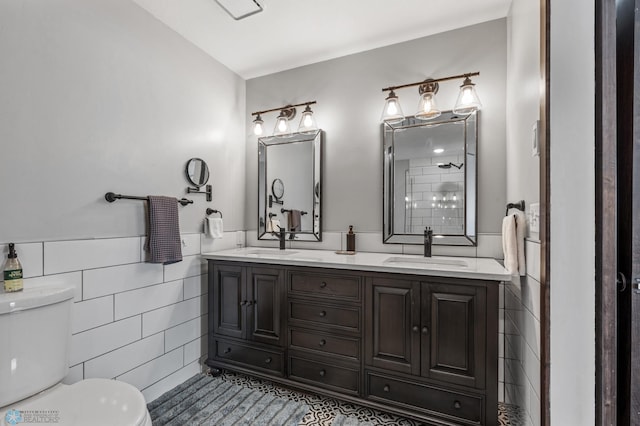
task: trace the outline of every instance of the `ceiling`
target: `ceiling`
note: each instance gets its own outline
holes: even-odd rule
[[[132,0],[168,26],[243,78],[247,79],[409,40],[506,16],[511,0],[257,0],[264,6],[264,11],[236,22],[213,0]]]

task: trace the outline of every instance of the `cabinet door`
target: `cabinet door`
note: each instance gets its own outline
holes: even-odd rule
[[[372,366],[412,374],[420,374],[420,311],[419,307],[420,299],[420,283],[407,280],[379,278],[370,278],[371,282],[366,286],[366,363]]]
[[[482,287],[446,284],[422,283],[422,361],[421,375],[426,377],[472,387],[484,388],[485,382],[486,338],[486,289]]]
[[[282,270],[273,268],[250,268],[250,278],[247,284],[248,301],[246,306],[248,330],[247,333],[247,339],[270,344],[282,345],[282,341],[284,320],[282,317],[283,295],[283,275]]]
[[[213,270],[213,292],[212,305],[213,309],[209,314],[214,316],[213,325],[213,331],[215,334],[239,338],[246,338],[243,309],[247,302],[247,297],[245,289],[245,269],[241,267],[221,264],[215,264]]]

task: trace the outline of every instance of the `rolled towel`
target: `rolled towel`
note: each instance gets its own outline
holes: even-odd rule
[[[206,217],[205,220],[205,236],[215,239],[219,239],[223,238],[223,222],[222,218],[214,217]]]
[[[526,216],[524,212],[518,210],[514,212],[516,224],[517,253],[518,265],[518,271],[520,276],[526,276],[525,246],[526,224]]]

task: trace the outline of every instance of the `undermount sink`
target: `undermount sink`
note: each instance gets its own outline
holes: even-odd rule
[[[270,249],[255,249],[257,250],[252,250],[247,252],[246,254],[248,255],[267,256],[271,256],[278,255],[276,256],[291,255],[297,253],[297,251],[286,250]]]
[[[461,267],[465,268],[469,266],[467,261],[459,259],[445,259],[434,257],[431,258],[427,257],[410,257],[398,256],[396,257],[390,257],[383,261],[388,264],[409,265],[439,266],[442,267]]]

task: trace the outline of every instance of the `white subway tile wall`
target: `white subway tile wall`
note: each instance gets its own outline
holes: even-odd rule
[[[64,383],[71,384],[83,379],[97,377],[122,380],[140,388],[147,401],[151,401],[201,370],[200,361],[207,352],[207,279],[206,262],[199,256],[203,252],[217,251],[237,247],[237,232],[226,232],[222,239],[213,240],[201,234],[182,234],[183,261],[175,264],[163,265],[144,263],[144,237],[110,238],[100,239],[23,243],[15,245],[25,272],[25,287],[58,286],[71,286],[76,289],[72,314],[72,334],[69,369]],[[6,256],[8,246],[0,243],[0,252]]]
[[[541,339],[540,316],[540,284],[539,279],[540,257],[540,242],[532,240],[527,240],[525,246],[527,265],[527,275],[523,277],[514,277],[513,281],[505,283],[505,314],[504,335],[505,341],[504,368],[504,401],[521,407],[526,413],[526,424],[537,426],[541,424],[540,417],[540,345]]]

